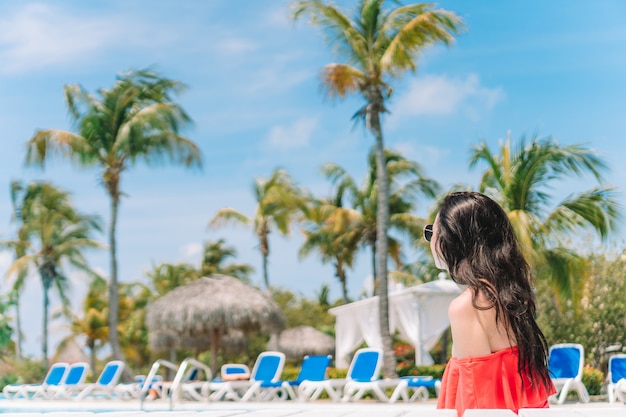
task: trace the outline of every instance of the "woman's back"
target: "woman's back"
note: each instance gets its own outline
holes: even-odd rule
[[[507,333],[506,324],[501,321],[496,324],[496,316],[495,307],[482,310],[475,307],[472,300],[473,296],[473,290],[468,288],[451,302],[448,312],[451,326],[453,345],[452,356],[459,358],[487,355],[516,345],[515,341],[510,339]],[[476,302],[479,307],[489,305],[479,292]]]

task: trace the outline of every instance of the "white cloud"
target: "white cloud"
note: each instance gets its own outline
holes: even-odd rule
[[[182,257],[186,260],[195,259],[198,255],[202,253],[203,247],[202,243],[197,242],[193,242],[183,246],[180,250]]]
[[[270,67],[262,67],[255,71],[243,85],[242,94],[259,94],[259,93],[276,95],[276,94],[290,91],[294,87],[306,81],[311,79],[312,75],[309,70],[295,70],[282,62],[280,57],[273,57],[274,61]]]
[[[414,160],[425,165],[432,165],[437,163],[446,158],[451,153],[450,149],[446,149],[427,145],[416,147],[417,141],[407,142],[409,141],[394,144],[393,148],[409,159]]]
[[[291,9],[283,7],[275,7],[277,8],[269,9],[264,12],[263,20],[261,18],[261,23],[269,28],[274,30],[278,27],[285,28],[292,28],[294,23],[290,17]]]
[[[83,61],[109,44],[125,42],[136,37],[129,35],[128,31],[137,31],[137,25],[124,18],[116,19],[70,14],[66,11],[43,3],[34,3],[25,6],[0,21],[0,71],[10,73],[45,68],[57,65],[74,65],[77,60]]]
[[[248,53],[253,51],[257,49],[256,44],[250,41],[240,38],[226,38],[220,40],[216,47],[217,51],[228,56],[235,55],[240,55]]]
[[[462,112],[470,118],[478,118],[481,112],[490,110],[500,101],[504,98],[504,91],[500,88],[490,88],[482,86],[477,75],[471,74],[464,79],[444,76],[429,75],[410,80],[408,87],[408,92],[400,96],[393,105],[391,118],[402,118],[416,116],[444,116]]]
[[[317,124],[317,118],[313,117],[308,118],[301,118],[295,121],[292,125],[288,126],[281,125],[272,127],[269,133],[268,142],[274,148],[286,149],[306,147],[309,143]]]

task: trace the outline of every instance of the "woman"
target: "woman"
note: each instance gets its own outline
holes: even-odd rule
[[[511,224],[501,207],[485,195],[473,192],[458,192],[447,195],[433,224],[425,227],[424,234],[430,245],[437,268],[448,270],[452,279],[461,287],[462,293],[448,306],[453,342],[452,355],[444,374],[437,408],[456,408],[460,417],[466,409],[475,408],[512,409],[515,413],[521,408],[548,408],[548,396],[555,393],[547,368],[548,347],[544,336],[534,320],[535,304],[531,283],[530,269],[520,250]]]

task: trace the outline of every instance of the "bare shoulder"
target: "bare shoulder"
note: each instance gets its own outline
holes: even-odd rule
[[[472,293],[470,289],[466,289],[450,303],[448,311],[449,317],[452,322],[467,320],[468,318],[472,317],[475,309],[472,303]]]
[[[473,290],[467,289],[451,302],[448,311],[452,333],[453,345],[453,355],[460,358],[474,356],[479,356],[491,353],[489,338],[481,324],[480,311],[475,308],[473,302]]]

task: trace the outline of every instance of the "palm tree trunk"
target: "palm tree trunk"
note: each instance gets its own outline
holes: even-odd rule
[[[262,260],[263,276],[265,287],[265,289],[269,291],[269,282],[268,267],[269,247],[269,243],[267,233],[267,229],[265,226],[263,232],[259,235],[260,241],[260,248],[262,255]]]
[[[95,344],[91,343],[87,343],[90,349],[90,364],[92,375],[97,375],[96,370],[96,353]]]
[[[48,369],[48,322],[49,300],[49,291],[48,293],[49,286],[45,282],[44,278],[43,299],[43,328],[42,347],[43,363],[45,368]]]
[[[345,303],[349,303],[348,293],[347,286],[347,279],[345,271],[345,269],[341,266],[342,264],[338,261],[336,265],[335,264],[336,270],[336,275],[339,280],[341,284],[343,298]]]
[[[269,290],[269,286],[268,267],[268,256],[264,254],[262,258],[263,266],[262,264],[263,270],[263,275],[264,283],[266,290]]]
[[[378,189],[376,246],[377,272],[379,303],[379,320],[383,350],[383,375],[387,378],[396,378],[396,365],[389,325],[389,316],[387,274],[387,265],[388,243],[387,233],[389,220],[388,180],[382,132],[380,121],[380,113],[384,110],[383,103],[383,96],[377,87],[372,87],[367,93],[368,103],[366,117],[366,124],[375,137],[375,145],[377,164],[377,181]]]
[[[14,299],[15,304],[16,314],[16,357],[19,363],[22,361],[22,331],[21,322],[20,305],[19,300],[20,296],[19,293],[15,293],[15,301]]]
[[[122,357],[119,343],[118,328],[119,295],[117,270],[116,245],[116,227],[119,204],[119,198],[115,195],[111,195],[111,220],[109,234],[110,256],[110,274],[111,274],[109,286],[109,342],[111,349],[113,358],[121,361]]]
[[[377,295],[377,287],[379,283],[378,284],[377,275],[377,261],[376,263],[377,252],[376,241],[374,241],[371,247],[372,251],[371,255],[372,269],[372,295]]]

